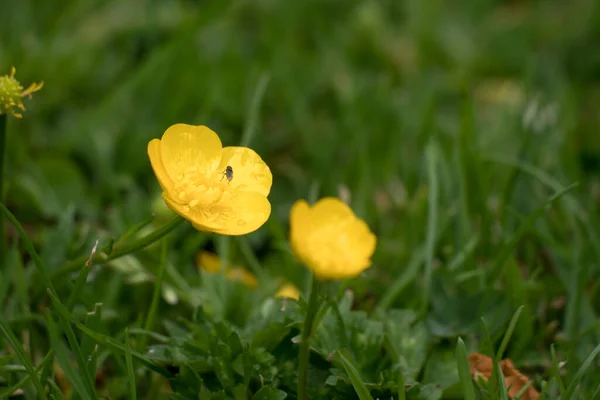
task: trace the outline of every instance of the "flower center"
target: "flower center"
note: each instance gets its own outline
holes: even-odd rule
[[[228,188],[227,181],[221,182],[216,177],[221,177],[221,174],[214,174],[207,175],[205,171],[201,171],[196,167],[189,167],[177,182],[171,191],[171,198],[179,204],[188,206],[191,208],[209,208],[219,202]]]

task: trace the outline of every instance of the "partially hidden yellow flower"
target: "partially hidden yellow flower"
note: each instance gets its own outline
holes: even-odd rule
[[[31,94],[40,90],[43,86],[43,82],[30,84],[28,88],[24,89],[18,81],[14,78],[16,70],[13,66],[9,75],[0,76],[0,114],[11,114],[17,118],[22,118],[22,114],[14,110],[17,109],[21,111],[25,111],[25,108],[20,98],[27,96],[31,97]]]
[[[166,130],[161,139],[152,139],[148,145],[148,152],[152,167],[163,191],[162,198],[173,211],[192,222],[193,226],[198,230],[228,235],[242,235],[255,231],[265,223],[271,213],[271,206],[267,198],[272,184],[272,175],[269,168],[254,150],[244,147],[231,146],[223,148],[218,135],[206,126],[195,126],[183,124],[175,124]]]
[[[353,277],[370,267],[371,263],[370,259],[376,247],[376,238],[365,222],[358,218],[348,206],[338,198],[328,197],[320,200],[311,207],[305,200],[299,200],[292,206],[290,217],[290,241],[295,254],[319,279],[341,279]]]
[[[235,266],[228,266],[225,270],[225,277],[230,280],[235,281],[239,281],[251,288],[257,287],[258,281],[254,275],[243,267]],[[216,254],[208,252],[201,252],[196,257],[197,266],[208,273],[217,273],[221,271],[221,262],[219,258]]]
[[[290,298],[296,300],[298,300],[300,296],[300,293],[297,287],[292,284],[288,283],[286,283],[281,287],[275,295],[275,297],[284,298]]]

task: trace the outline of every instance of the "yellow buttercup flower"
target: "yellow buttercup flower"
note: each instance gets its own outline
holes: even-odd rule
[[[14,78],[16,70],[13,66],[9,75],[0,76],[0,114],[11,114],[17,118],[22,118],[22,114],[15,111],[15,108],[25,112],[25,108],[20,98],[27,96],[31,97],[31,94],[39,90],[43,87],[43,82],[37,83],[33,83],[26,89]]]
[[[148,143],[148,152],[152,167],[163,191],[162,198],[172,210],[190,221],[196,229],[227,235],[242,235],[255,231],[265,223],[271,213],[271,206],[267,198],[272,184],[272,175],[268,167],[257,153],[246,147],[223,147],[217,134],[207,127],[182,124],[175,124],[166,130],[161,139],[154,139]]]
[[[242,267],[236,266],[231,266],[226,268],[225,273],[226,278],[233,281],[240,281],[250,288],[255,288],[259,284],[256,278],[253,274]],[[221,271],[221,262],[218,256],[215,254],[207,252],[201,252],[196,257],[196,262],[198,267],[209,273],[217,273]]]
[[[300,296],[300,293],[297,287],[289,283],[287,283],[282,286],[275,295],[275,297],[284,298],[292,298],[290,299],[298,300]]]
[[[376,238],[365,222],[358,218],[348,206],[338,198],[329,197],[321,199],[311,207],[305,200],[299,200],[292,206],[290,218],[290,238],[292,247],[297,257],[320,279],[342,279],[356,276],[372,265],[370,259],[376,247]]]

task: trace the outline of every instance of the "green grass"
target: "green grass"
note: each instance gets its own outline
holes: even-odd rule
[[[293,201],[349,193],[352,207],[379,238],[372,268],[353,280],[325,284],[310,344],[308,394],[310,399],[503,399],[507,396],[497,358],[494,378],[486,384],[470,379],[466,356],[474,352],[510,359],[546,399],[600,399],[600,193],[600,4],[596,1],[403,0],[207,1],[70,0],[59,6],[47,1],[0,1],[0,76],[15,66],[22,85],[44,80],[44,88],[26,100],[24,119],[7,118],[3,181],[4,262],[0,262],[0,399],[18,390],[20,398],[104,398],[297,399],[299,342],[311,276],[294,258],[288,242],[289,211]],[[250,145],[272,169],[271,218],[261,229],[243,238],[226,238],[197,231],[165,210],[147,155],[147,142],[178,122],[209,125],[226,145]],[[216,252],[227,262],[249,268],[261,281],[256,289],[196,270],[195,257],[202,249]],[[284,279],[304,291],[300,302],[275,300],[273,294]]]

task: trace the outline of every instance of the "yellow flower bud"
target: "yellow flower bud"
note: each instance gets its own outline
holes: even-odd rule
[[[282,286],[275,295],[275,297],[282,298],[290,298],[296,300],[298,300],[300,296],[300,293],[298,289],[293,285],[289,283],[287,283]]]

